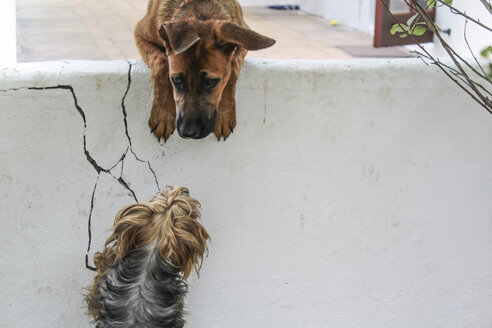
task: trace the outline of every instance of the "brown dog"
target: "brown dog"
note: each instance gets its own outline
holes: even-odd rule
[[[249,29],[243,19],[241,7],[236,0],[149,0],[147,13],[138,23],[135,30],[136,43],[141,55],[150,68],[155,92],[149,123],[151,130],[157,138],[167,140],[177,126],[180,137],[198,139],[203,138],[213,131],[218,139],[228,137],[236,125],[235,114],[235,86],[245,56],[248,50],[258,50],[272,46],[276,42]]]

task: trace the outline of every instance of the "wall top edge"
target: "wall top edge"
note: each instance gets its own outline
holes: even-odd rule
[[[263,70],[314,70],[322,69],[335,70],[348,67],[359,68],[372,68],[379,67],[383,68],[388,65],[397,66],[409,66],[422,65],[421,61],[414,58],[400,58],[396,59],[390,58],[363,59],[351,60],[315,60],[293,59],[270,59],[246,58],[243,68],[249,69],[253,68]],[[139,59],[127,60],[96,61],[88,60],[71,60],[21,63],[0,67],[0,79],[7,75],[37,72],[50,73],[59,73],[63,70],[76,71],[87,73],[106,73],[127,72],[129,63],[138,67],[145,67],[143,61]]]
[[[258,59],[246,59],[243,66],[240,80],[243,86],[256,86],[258,78],[263,81],[270,79],[279,83],[288,86],[296,79],[302,76],[306,78],[310,76],[315,76],[324,80],[332,80],[335,76],[339,79],[357,79],[363,76],[366,80],[377,79],[389,79],[393,80],[405,76],[412,76],[416,74],[421,77],[430,74],[442,74],[435,65],[425,65],[419,58],[386,58],[351,60],[320,60]],[[107,75],[111,76],[126,77],[131,66],[132,75],[137,74],[150,79],[150,74],[147,65],[140,59],[133,60],[95,61],[82,60],[18,63],[10,67],[0,68],[0,91],[21,88],[41,87],[71,84],[81,78]],[[441,61],[449,66],[453,65],[449,59]]]

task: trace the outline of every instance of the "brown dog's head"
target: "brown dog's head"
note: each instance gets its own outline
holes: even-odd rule
[[[164,42],[168,58],[170,79],[173,86],[174,99],[176,104],[176,126],[180,136],[186,138],[200,139],[208,135],[214,128],[219,103],[223,92],[231,76],[233,57],[239,47],[249,50],[259,50],[273,45],[275,41],[246,28],[230,22],[222,21],[200,21],[187,19],[162,25],[159,33]],[[239,70],[240,66],[233,68]]]

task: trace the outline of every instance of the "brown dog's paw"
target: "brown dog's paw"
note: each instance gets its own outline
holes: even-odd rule
[[[155,122],[151,122],[151,120],[149,120],[149,126],[151,129],[151,134],[152,132],[159,141],[160,141],[161,137],[165,141],[171,136],[175,129],[175,125],[174,120],[160,120]]]
[[[151,114],[148,124],[151,130],[151,131],[160,142],[161,137],[165,141],[171,136],[175,129],[175,124],[174,109],[172,114],[166,114],[164,110],[159,111],[153,108]]]
[[[217,117],[215,126],[214,133],[218,140],[220,140],[222,136],[223,137],[225,141],[233,131],[234,127],[235,129],[236,123],[235,112],[223,112],[219,111],[217,114]]]

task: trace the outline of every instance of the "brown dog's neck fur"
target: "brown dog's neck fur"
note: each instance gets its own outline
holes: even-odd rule
[[[159,14],[156,24],[158,29],[163,24],[179,20],[196,20],[200,21],[215,20],[219,20],[230,21],[242,26],[246,26],[242,18],[242,13],[239,6],[223,5],[224,2],[229,4],[229,1],[225,0],[220,1],[214,0],[168,0],[161,3],[158,9]]]

